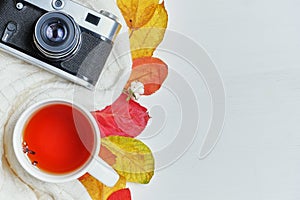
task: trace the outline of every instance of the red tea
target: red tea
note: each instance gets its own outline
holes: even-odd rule
[[[75,108],[71,106],[63,104],[52,104],[44,107],[35,112],[28,121],[24,129],[23,136],[23,149],[32,163],[40,169],[49,173],[60,174],[69,173],[76,170],[85,164],[91,156],[95,143],[94,130],[92,125],[85,115]]]

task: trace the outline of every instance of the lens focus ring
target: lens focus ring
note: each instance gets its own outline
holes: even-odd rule
[[[63,13],[59,12],[50,12],[45,14],[40,18],[36,24],[34,34],[34,41],[36,46],[41,53],[45,56],[52,59],[59,59],[66,58],[74,54],[78,48],[80,43],[80,31],[78,26],[73,19],[69,16]]]

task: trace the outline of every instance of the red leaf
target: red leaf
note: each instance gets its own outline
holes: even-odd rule
[[[101,133],[101,137],[104,137],[114,135],[130,137],[135,137],[139,135],[145,128],[150,118],[148,114],[147,109],[136,102],[132,100],[127,101],[127,95],[123,94],[110,106],[107,106],[104,110],[92,112],[92,113],[97,120]]]
[[[165,80],[167,78],[168,72],[168,67],[166,63],[165,63],[161,60],[157,58],[151,57],[144,57],[142,58],[138,58],[133,60],[132,72],[128,82],[127,81],[126,89],[130,86],[131,82],[136,81],[142,82],[144,84],[144,88],[145,90],[144,95],[150,95],[154,93],[158,90],[159,90],[162,84]]]
[[[115,192],[111,194],[107,200],[131,200],[131,194],[129,189],[128,188],[126,189],[122,189]]]

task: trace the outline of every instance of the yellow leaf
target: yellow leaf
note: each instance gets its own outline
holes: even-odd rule
[[[151,18],[154,13],[156,8],[159,3],[159,0],[117,0],[117,4],[122,13],[123,16],[129,28],[134,29],[139,28],[146,24]]]
[[[121,175],[119,180],[114,187],[110,188],[112,187],[108,187],[105,185],[103,185],[103,200],[107,200],[110,195],[115,192],[121,189],[124,189],[126,186],[126,179],[123,177]]]
[[[123,189],[126,187],[126,179],[123,177],[121,175],[119,180],[114,187],[111,188],[106,186],[99,181],[95,178],[89,174],[85,174],[85,175],[79,178],[79,180],[87,190],[92,200],[107,200],[110,195],[116,191]]]
[[[168,22],[168,15],[164,5],[164,3],[158,5],[151,19],[142,27],[138,29],[131,29],[130,39],[130,43],[132,55],[133,60],[134,59],[144,57],[150,57],[154,54],[153,53],[157,47],[161,42],[163,40]]]
[[[127,137],[119,136],[110,136],[105,138],[102,138],[101,142],[103,146],[104,146],[116,156],[116,162],[112,166],[120,175],[125,177],[127,181],[145,184],[149,183],[154,173],[154,159],[150,149],[146,145],[140,141],[136,139]]]
[[[83,186],[87,189],[88,192],[91,197],[92,200],[102,200],[102,192],[103,184],[96,179],[90,175],[89,174],[85,174],[85,175],[79,178],[79,180]]]

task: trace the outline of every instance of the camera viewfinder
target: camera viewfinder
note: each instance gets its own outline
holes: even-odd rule
[[[88,14],[86,18],[86,21],[97,26],[99,24],[100,18],[96,16],[89,13]]]

